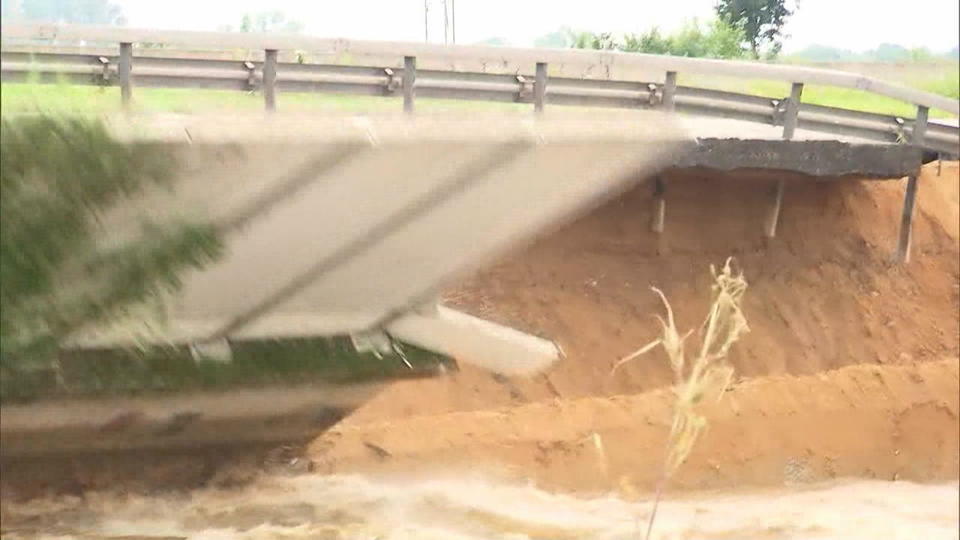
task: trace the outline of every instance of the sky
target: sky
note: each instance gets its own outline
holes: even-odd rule
[[[324,37],[417,41],[424,40],[424,0],[112,0],[123,8],[130,26],[168,29],[215,30],[221,25],[232,24],[236,27],[244,13],[279,10],[304,24],[306,34]],[[578,0],[446,0],[456,2],[457,43],[474,43],[493,37],[503,38],[511,45],[530,46],[535,38],[566,25],[578,30],[623,32],[640,32],[654,26],[669,30],[679,27],[687,18],[710,18],[715,0]],[[788,24],[784,51],[791,52],[815,43],[858,51],[868,50],[885,41],[910,47],[926,47],[934,51],[945,51],[960,43],[960,0],[800,0],[800,5]],[[443,42],[442,0],[427,0],[430,5],[430,41]]]

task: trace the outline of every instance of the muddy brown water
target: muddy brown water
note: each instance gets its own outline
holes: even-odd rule
[[[451,539],[553,540],[572,539],[624,540],[637,538],[638,520],[642,530],[651,507],[649,499],[631,502],[609,495],[578,497],[548,493],[528,485],[495,481],[467,474],[428,478],[381,478],[366,476],[329,476],[265,477],[242,489],[195,491],[189,494],[146,496],[88,493],[84,498],[64,497],[21,504],[3,504],[3,538],[194,539]],[[796,486],[758,491],[731,491],[668,496],[659,509],[653,539],[917,539],[958,539],[960,488],[956,482],[928,485],[905,482],[845,480],[826,484]]]

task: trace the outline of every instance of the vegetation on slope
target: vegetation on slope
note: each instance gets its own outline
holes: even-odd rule
[[[105,232],[100,220],[111,209],[140,194],[147,186],[169,183],[174,166],[169,155],[154,147],[119,142],[110,136],[103,125],[91,120],[30,116],[3,119],[0,146],[0,280],[0,368],[13,369],[53,361],[63,340],[79,330],[123,316],[129,309],[179,285],[182,271],[202,267],[217,258],[223,249],[218,234],[211,225],[192,223],[161,224],[144,221],[136,241],[106,248],[97,241]]]

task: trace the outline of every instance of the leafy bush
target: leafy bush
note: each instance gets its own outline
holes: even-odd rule
[[[742,29],[727,23],[720,19],[714,19],[709,24],[705,39],[707,43],[706,48],[708,52],[707,56],[713,58],[741,58],[746,56],[747,49],[745,46],[746,38]]]
[[[699,24],[695,19],[686,22],[682,28],[675,34],[670,37],[669,42],[671,46],[667,53],[675,56],[694,57],[707,57],[709,53],[708,48],[708,38],[701,29]]]
[[[596,34],[589,32],[574,32],[568,30],[568,40],[572,48],[599,50],[614,50],[619,48],[619,45],[611,33],[602,33]]]
[[[588,32],[574,33],[570,43],[573,48],[609,50],[613,49],[630,52],[691,57],[722,58],[743,58],[746,53],[746,39],[742,30],[718,19],[711,20],[704,29],[695,18],[687,22],[679,31],[671,35],[664,35],[655,27],[641,34],[627,34],[623,36],[622,41],[618,41],[608,33],[594,34]]]
[[[6,371],[54,364],[62,341],[79,330],[123,316],[124,312],[179,286],[183,270],[201,267],[217,258],[223,249],[218,233],[211,224],[143,222],[139,237],[122,245],[104,247],[96,241],[106,232],[101,221],[106,212],[141,193],[148,186],[170,182],[174,168],[171,157],[159,147],[117,142],[99,122],[81,119],[59,119],[46,116],[23,116],[3,119],[0,137],[0,351],[0,369]]]
[[[658,27],[654,27],[640,35],[632,34],[628,34],[624,36],[624,41],[621,50],[628,52],[639,52],[653,54],[671,54],[671,50],[673,45],[670,38],[661,34]]]

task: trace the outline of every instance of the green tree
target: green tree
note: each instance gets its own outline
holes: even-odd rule
[[[222,246],[218,232],[208,224],[143,222],[141,230],[125,243],[107,246],[97,240],[105,235],[101,218],[105,213],[135,196],[149,186],[169,182],[173,169],[169,155],[160,148],[115,141],[101,124],[94,120],[33,117],[4,118],[0,130],[0,345],[0,372],[8,374],[32,367],[54,366],[61,341],[86,327],[122,318],[127,311],[179,286],[182,271],[207,265],[221,254]]]
[[[934,59],[934,55],[930,51],[930,50],[924,47],[917,47],[909,50],[909,55],[910,61],[917,62],[929,62]]]
[[[679,31],[666,37],[655,27],[640,35],[630,34],[624,36],[620,49],[626,52],[639,52],[651,54],[662,54],[678,56],[720,58],[742,58],[745,52],[744,45],[746,40],[741,30],[718,19],[711,21],[704,30],[696,19],[686,22]]]
[[[669,38],[662,35],[658,27],[654,27],[644,33],[639,35],[633,34],[628,34],[624,36],[624,41],[621,49],[626,52],[639,52],[653,54],[671,54],[671,43]]]
[[[303,29],[303,24],[298,21],[289,20],[283,12],[276,10],[267,12],[261,12],[253,14],[243,14],[239,28],[239,32],[251,32],[268,33],[272,32],[289,33],[300,33]]]
[[[535,39],[534,44],[535,47],[550,48],[569,48],[572,44],[570,38],[574,33],[569,27],[562,27],[556,31],[546,34]]]
[[[693,57],[707,57],[709,52],[707,45],[707,39],[700,27],[696,19],[694,19],[686,22],[682,28],[675,34],[670,37],[670,49],[669,54],[676,56]]]
[[[240,32],[248,33],[253,31],[253,25],[252,20],[249,14],[244,14],[241,19],[241,22],[239,28]]]
[[[877,61],[884,62],[895,62],[908,60],[910,56],[910,50],[901,45],[890,43],[882,43],[875,49],[866,53]]]
[[[774,56],[778,54],[782,47],[783,28],[787,20],[793,13],[786,5],[786,0],[718,0],[715,9],[718,16],[729,25],[742,29],[752,56],[757,59],[761,58],[761,53],[765,48],[767,56]]]
[[[706,35],[708,56],[714,58],[730,59],[741,58],[745,55],[746,51],[745,45],[747,40],[743,30],[739,27],[731,25],[721,19],[714,19],[710,24]]]
[[[120,25],[127,24],[121,7],[106,0],[21,0],[17,2],[13,0],[4,0],[2,7],[2,12],[4,19],[18,20],[91,24]]]
[[[614,50],[619,48],[619,45],[611,33],[606,32],[597,34],[589,32],[576,32],[570,31],[569,41],[571,48],[599,50]]]

